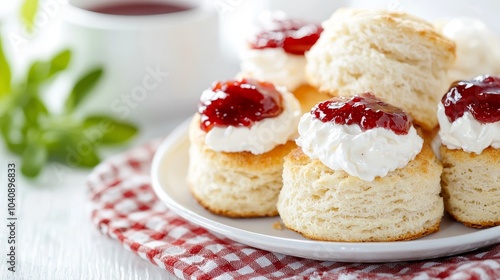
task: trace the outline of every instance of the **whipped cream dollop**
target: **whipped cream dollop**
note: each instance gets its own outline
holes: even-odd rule
[[[293,91],[301,85],[306,83],[305,72],[306,61],[303,55],[288,54],[282,48],[269,48],[265,49],[248,49],[241,54],[241,71],[236,77],[248,77],[263,81],[267,81],[277,85],[285,86],[288,90]]]
[[[309,112],[302,116],[298,126],[299,138],[295,141],[311,159],[318,159],[325,165],[334,170],[342,170],[365,181],[372,181],[377,177],[384,177],[390,172],[406,166],[422,150],[423,140],[412,126],[406,135],[399,135],[388,129],[378,127],[364,131],[357,124],[347,125],[338,125],[332,122],[323,122],[313,117]]]
[[[256,155],[265,153],[273,149],[277,146],[285,143],[290,140],[294,140],[297,136],[297,125],[300,119],[301,109],[300,104],[293,94],[288,91],[283,87],[276,86],[276,89],[282,94],[283,100],[283,112],[275,118],[266,118],[256,122],[250,127],[242,127],[233,126],[219,127],[217,126],[208,131],[205,137],[205,143],[210,149],[220,152],[242,152],[246,151]],[[212,89],[208,89],[203,92],[201,98],[202,102],[213,95]]]
[[[473,152],[479,155],[485,149],[490,146],[497,149],[500,149],[500,122],[488,123],[481,123],[474,118],[470,112],[465,111],[462,117],[458,118],[453,122],[450,122],[445,113],[444,105],[440,102],[438,106],[437,116],[440,127],[439,135],[442,143],[449,149],[461,149],[467,152]]]
[[[436,23],[437,29],[441,31],[443,35],[453,40],[456,45],[456,59],[454,64],[449,71],[449,76],[450,82],[458,80],[466,80],[478,75],[489,74],[496,74],[500,73],[500,43],[493,32],[479,19],[461,17]]]

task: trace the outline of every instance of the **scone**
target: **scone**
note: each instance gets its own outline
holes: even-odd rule
[[[438,116],[440,127],[439,135],[442,142],[440,153],[444,168],[442,176],[442,185],[446,211],[459,222],[471,227],[483,228],[500,225],[500,77],[486,75],[477,77],[470,81],[460,81],[452,84],[447,94],[444,95],[438,107]]]
[[[412,116],[416,124],[427,130],[433,129],[437,124],[436,107],[442,94],[448,87],[447,72],[455,59],[455,44],[436,31],[432,25],[420,19],[405,13],[383,10],[361,10],[350,8],[343,8],[337,10],[323,25],[324,30],[319,39],[306,55],[306,75],[311,85],[332,95],[349,96],[362,92],[370,91],[386,102],[403,109]]]
[[[320,25],[299,20],[286,18],[283,14],[274,14],[267,18],[262,18],[260,24],[260,30],[252,37],[248,41],[247,48],[241,53],[241,71],[236,77],[251,77],[263,81],[271,82],[276,85],[280,85],[285,87],[296,96],[299,101],[304,112],[309,111],[318,102],[329,98],[328,94],[320,92],[306,82],[305,73],[305,69],[306,61],[304,55],[317,40],[323,30]]]
[[[304,114],[298,126],[300,137],[296,140],[299,147],[291,152],[285,159],[283,175],[283,187],[278,198],[278,211],[286,227],[312,239],[327,241],[354,242],[411,240],[438,231],[444,211],[440,182],[442,167],[429,146],[425,144],[412,125],[409,117],[404,111],[382,102],[371,94],[361,94],[350,98],[340,97],[319,103],[310,113]]]
[[[208,210],[216,214],[232,217],[260,217],[277,215],[276,202],[282,183],[283,158],[295,147],[296,128],[300,115],[300,106],[294,96],[285,89],[251,79],[243,79],[216,83],[213,87],[203,92],[198,112],[193,119],[190,128],[189,165],[187,179],[192,194],[197,201]]]

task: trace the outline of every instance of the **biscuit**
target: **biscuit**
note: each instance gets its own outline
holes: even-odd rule
[[[442,184],[444,201],[446,210],[453,218],[469,227],[482,228],[496,226],[500,225],[500,149],[495,149],[491,147],[484,150],[481,154],[469,153],[462,150],[452,150],[441,145],[440,153],[443,164]]]
[[[206,146],[204,142],[205,132],[199,128],[200,121],[198,113],[192,120],[189,135],[191,144],[189,150],[188,184],[192,194],[197,201],[208,210],[216,214],[232,217],[254,217],[277,216],[276,203],[282,183],[283,157],[297,146],[293,141],[289,141],[285,144],[276,147],[267,153],[256,155],[249,152],[236,152],[230,153],[213,151]]]
[[[428,145],[424,145],[422,151],[405,167],[391,172],[383,178],[378,177],[372,182],[364,181],[345,172],[332,170],[316,159],[312,160],[302,152],[301,148],[294,149],[285,159],[283,175],[283,187],[278,198],[278,211],[286,227],[312,239],[325,241],[354,242],[411,240],[438,231],[444,211],[440,182],[442,167]]]
[[[405,13],[382,10],[361,10],[350,8],[337,9],[330,19],[323,23],[324,30],[319,39],[306,55],[306,75],[310,84],[331,95],[348,96],[365,92],[371,92],[386,102],[401,108],[408,112],[413,118],[415,123],[429,131],[437,126],[436,110],[438,102],[449,86],[447,72],[455,60],[455,46],[453,42],[437,32],[431,24],[423,20]]]

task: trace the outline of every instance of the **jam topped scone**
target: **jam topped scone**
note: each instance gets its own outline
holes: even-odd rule
[[[481,154],[483,150],[490,146],[497,149],[500,148],[500,77],[486,75],[477,77],[469,81],[458,81],[452,84],[447,94],[444,95],[441,101],[438,105],[438,118],[440,126],[440,130],[439,134],[444,145],[450,149],[461,149],[467,152],[473,152],[477,154]]]
[[[318,104],[301,118],[299,125],[299,137],[296,141],[299,147],[291,152],[285,159],[283,175],[283,185],[278,202],[278,211],[285,225],[309,238],[328,241],[344,241],[351,242],[408,240],[418,238],[438,230],[443,213],[443,201],[440,195],[440,178],[442,167],[429,146],[423,142],[413,126],[409,115],[402,110],[383,102],[372,94],[366,93],[347,98],[340,97],[325,101]]]
[[[328,99],[328,95],[319,93],[312,87],[308,86],[305,75],[305,68],[306,62],[304,54],[307,51],[315,44],[323,30],[320,25],[296,19],[287,18],[282,15],[267,18],[262,20],[260,30],[249,39],[246,50],[242,53],[241,72],[237,75],[240,77],[251,77],[262,81],[266,81],[286,87],[290,91],[298,98],[303,108],[307,108],[307,112],[315,104],[320,101]]]
[[[440,153],[444,168],[442,177],[443,195],[447,212],[458,221],[468,226],[481,228],[500,225],[500,77],[485,75],[474,78],[469,81],[460,81],[453,83],[438,105],[438,118],[440,126],[439,136],[442,142]]]
[[[257,79],[271,82],[278,85],[285,86],[289,91],[293,91],[306,82],[305,75],[305,69],[306,61],[304,55],[315,43],[323,30],[320,25],[294,19],[282,18],[273,17],[261,22],[263,28],[248,40],[248,48],[242,55],[241,71],[243,76],[253,77]]]
[[[293,95],[282,87],[276,87],[272,84],[251,79],[243,79],[214,83],[213,87],[202,92],[198,113],[193,119],[190,129],[190,139],[191,145],[189,150],[190,160],[188,171],[188,183],[192,193],[199,203],[213,213],[234,217],[253,217],[277,215],[276,202],[282,183],[283,157],[296,146],[294,140],[297,134],[296,129],[300,116],[300,105]]]

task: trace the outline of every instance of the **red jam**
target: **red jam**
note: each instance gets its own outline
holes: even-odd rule
[[[89,9],[90,11],[104,14],[117,15],[135,16],[146,15],[153,15],[174,13],[186,11],[191,9],[191,7],[182,5],[177,5],[173,3],[157,3],[150,0],[144,1],[137,1],[128,3],[124,1],[110,4],[99,5],[95,7]]]
[[[251,79],[243,79],[241,80],[233,80],[222,82],[215,82],[211,88],[212,94],[200,102],[198,110],[201,116],[201,121],[200,128],[206,132],[210,131],[214,126],[225,127],[229,126],[244,127],[251,127],[254,123],[263,119],[276,117],[281,114],[284,108],[281,93],[277,91],[273,84],[266,82],[261,82]]]
[[[491,123],[500,121],[500,77],[485,75],[483,76],[479,76],[469,81],[459,81],[452,83],[449,90],[443,97],[441,101],[444,107],[446,116],[450,122],[453,122],[464,115],[465,111],[470,112],[475,119],[481,123]]]
[[[302,55],[314,45],[320,36],[323,29],[320,25],[304,22],[299,20],[285,19],[273,19],[267,28],[254,36],[249,42],[252,49],[281,48],[288,53],[298,55]]]
[[[345,125],[358,124],[364,131],[378,127],[388,129],[399,135],[406,135],[411,127],[411,119],[403,110],[383,102],[371,93],[364,93],[350,98],[344,97],[336,97],[326,101],[321,102],[312,109],[311,114],[316,118],[323,122],[332,122],[339,125]]]

